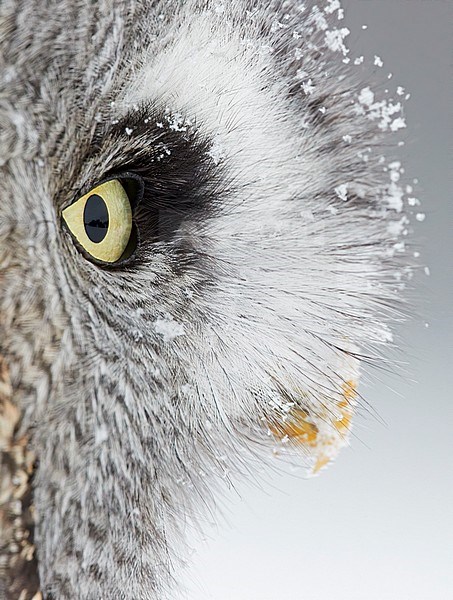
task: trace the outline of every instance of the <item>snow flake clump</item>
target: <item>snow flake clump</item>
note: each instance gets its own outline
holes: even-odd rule
[[[216,138],[213,143],[207,155],[210,156],[216,166],[224,159],[226,155],[225,150],[218,138]]]
[[[387,230],[388,234],[397,239],[402,233],[405,227],[409,222],[408,218],[405,216],[398,220],[392,220],[388,223]]]
[[[358,96],[358,102],[355,106],[356,114],[365,115],[371,120],[381,119],[378,125],[383,132],[390,129],[393,133],[407,126],[404,117],[400,116],[393,119],[393,116],[402,111],[402,106],[400,102],[394,103],[390,100],[375,101],[375,97],[369,86],[361,90]]]
[[[305,94],[308,95],[312,94],[315,88],[315,87],[312,82],[312,79],[309,79],[309,80],[303,83],[302,84],[302,88]]]
[[[373,104],[374,100],[374,94],[369,87],[367,87],[362,89],[358,97],[359,104],[369,107]]]
[[[176,322],[170,314],[166,313],[164,318],[158,318],[154,323],[154,328],[156,332],[162,336],[164,342],[169,342],[179,336],[184,335],[184,326],[181,324]]]
[[[342,184],[335,188],[335,192],[340,199],[344,201],[347,201],[348,197],[348,185],[346,184]]]
[[[189,119],[184,117],[181,113],[176,113],[172,114],[167,108],[165,117],[171,130],[179,132],[186,132],[192,123]]]
[[[304,69],[300,68],[296,71],[295,78],[296,79],[305,79],[308,75],[308,74]]]
[[[274,33],[280,29],[287,28],[287,25],[284,24],[278,21],[274,21],[271,26],[271,33]]]
[[[375,55],[374,60],[374,65],[379,67],[383,67],[383,63],[384,64],[382,60],[379,56]]]
[[[310,15],[310,19],[315,25],[319,32],[320,31],[324,31],[328,28],[328,24],[326,19],[325,17],[321,12],[318,6],[315,5],[312,10],[311,14]]]
[[[398,183],[400,175],[403,171],[400,162],[396,161],[389,164],[388,166],[390,173],[390,178],[391,182],[388,187],[387,191],[387,195],[385,199],[387,201],[389,208],[394,210],[398,213],[402,212],[403,207],[403,203],[404,191]]]
[[[336,52],[341,52],[345,56],[349,53],[349,49],[345,46],[344,39],[350,34],[350,30],[345,27],[344,28],[331,30],[326,31],[325,36],[325,44],[331,51]]]
[[[328,5],[325,9],[326,14],[331,14],[337,10],[341,10],[341,5],[340,0],[328,0]]]
[[[406,122],[404,118],[402,117],[398,117],[390,124],[390,128],[392,132],[394,132],[398,131],[398,130],[406,127]]]

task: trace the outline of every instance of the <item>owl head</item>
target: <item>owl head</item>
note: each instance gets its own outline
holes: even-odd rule
[[[30,598],[40,589],[44,598],[161,599],[175,581],[186,521],[195,520],[212,501],[220,481],[246,472],[252,461],[289,448],[303,456],[315,472],[328,463],[346,441],[357,396],[360,360],[377,361],[391,338],[387,323],[399,314],[405,266],[402,237],[408,230],[400,184],[401,164],[393,157],[394,132],[404,126],[401,103],[374,92],[350,61],[340,3],[242,0],[132,1],[10,1],[1,6],[0,169],[0,355],[3,367],[2,442],[4,473],[11,475],[11,448],[20,448],[21,495],[13,477],[9,483],[20,504],[14,518],[3,517],[4,541],[1,552],[4,596]],[[10,544],[17,522],[27,534]]]

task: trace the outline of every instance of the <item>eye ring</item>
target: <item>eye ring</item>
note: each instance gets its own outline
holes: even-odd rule
[[[71,235],[76,246],[85,257],[92,262],[101,266],[114,267],[122,266],[131,260],[140,240],[138,230],[134,221],[133,216],[143,197],[144,187],[143,179],[135,173],[126,172],[109,176],[76,200],[62,211],[62,220]]]

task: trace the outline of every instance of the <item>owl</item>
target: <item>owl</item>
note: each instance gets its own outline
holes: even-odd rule
[[[184,537],[187,524],[198,521],[205,510],[212,510],[226,480],[247,476],[259,461],[274,461],[274,454],[297,454],[314,473],[322,469],[347,442],[353,413],[361,398],[358,388],[360,363],[379,363],[391,343],[391,323],[402,315],[401,291],[410,270],[404,251],[408,224],[397,141],[405,122],[401,99],[372,86],[350,55],[340,1],[252,0],[3,0],[0,10],[0,443],[2,455],[0,571],[2,597],[8,600],[160,600],[178,595],[178,570],[185,555]]]

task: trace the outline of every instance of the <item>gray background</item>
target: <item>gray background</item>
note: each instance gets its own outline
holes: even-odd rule
[[[299,472],[278,476],[270,471],[262,489],[242,484],[227,500],[226,521],[206,528],[204,541],[193,538],[193,563],[181,575],[190,590],[190,600],[447,600],[453,597],[453,377],[453,304],[452,300],[453,272],[453,216],[451,164],[452,155],[453,79],[453,3],[440,0],[343,0],[345,23],[352,31],[348,44],[353,58],[362,54],[368,62],[377,54],[384,60],[383,71],[394,73],[388,87],[404,86],[412,95],[406,106],[408,128],[401,137],[407,141],[402,153],[407,174],[420,180],[415,193],[422,201],[427,221],[414,224],[415,236],[420,243],[423,262],[430,267],[431,276],[417,275],[411,297],[415,317],[396,331],[402,351],[397,358],[402,364],[399,374],[371,373],[361,390],[379,415],[361,415],[355,424],[352,447],[342,451],[337,462],[318,478],[304,480]]]

